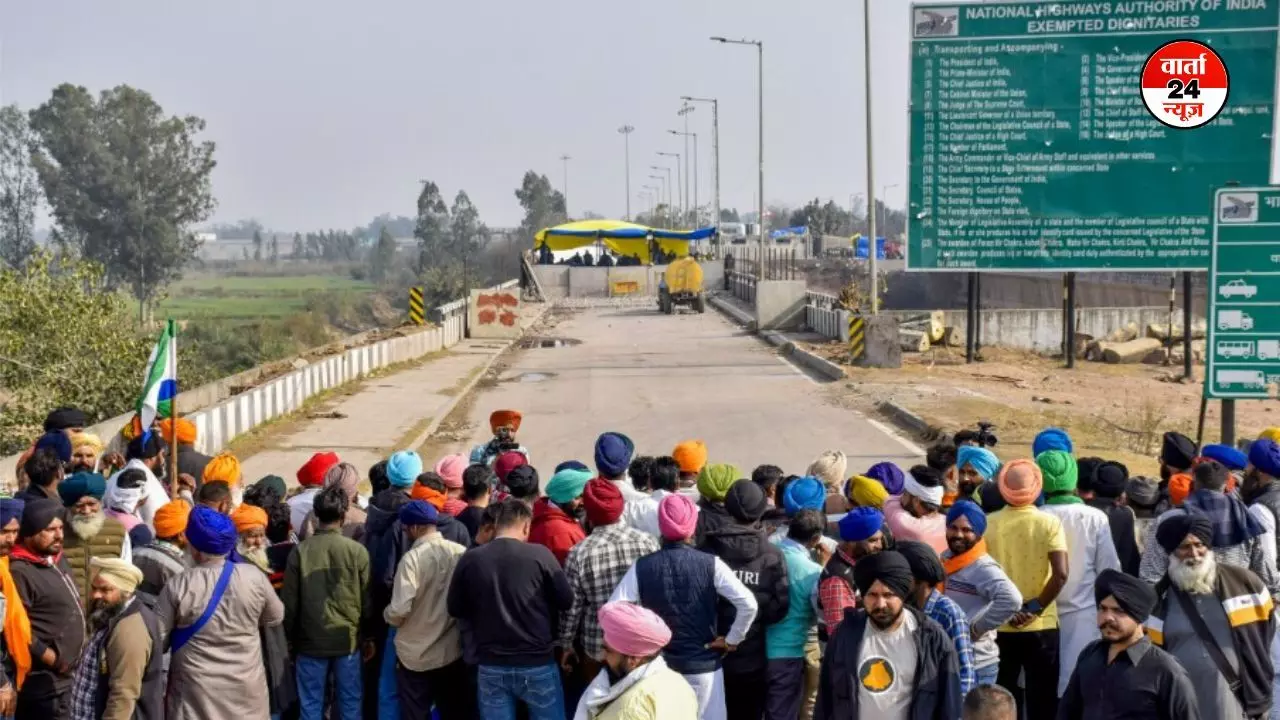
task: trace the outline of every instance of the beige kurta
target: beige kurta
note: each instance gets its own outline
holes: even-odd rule
[[[216,718],[243,720],[266,720],[269,716],[269,701],[259,628],[281,624],[285,611],[264,573],[253,565],[238,565],[217,609],[210,619],[170,661],[166,707],[166,720],[205,720]],[[161,594],[156,609],[162,632],[168,637],[175,627],[185,627],[195,623],[205,610],[224,565],[224,559],[216,559],[192,568],[170,579]]]

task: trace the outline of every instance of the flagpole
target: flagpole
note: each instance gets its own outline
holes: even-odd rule
[[[171,429],[169,441],[169,458],[170,492],[171,499],[178,499],[179,495],[178,470],[178,451],[177,434],[178,402],[176,349],[176,329],[173,319],[168,319],[168,326],[169,335],[173,340],[172,349],[176,356],[171,359],[174,370],[174,381],[175,387],[173,396],[170,400],[170,422]]]

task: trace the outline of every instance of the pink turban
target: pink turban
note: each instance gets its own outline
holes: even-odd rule
[[[681,541],[692,537],[695,533],[698,515],[698,507],[687,497],[680,494],[671,494],[664,497],[659,505],[658,512],[659,529],[664,539],[671,541]]]
[[[442,479],[447,489],[461,489],[463,485],[463,474],[468,466],[468,459],[460,454],[445,456],[436,465],[434,470]]]
[[[671,630],[657,614],[637,604],[626,602],[610,602],[601,607],[598,613],[598,619],[607,645],[620,654],[636,657],[646,657],[658,654],[670,641],[672,637]]]

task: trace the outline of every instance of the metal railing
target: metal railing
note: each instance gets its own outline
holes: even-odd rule
[[[748,247],[734,248],[730,250],[735,256],[740,271],[764,280],[794,280],[801,277],[799,257],[795,248]]]
[[[735,270],[728,272],[729,286],[731,293],[737,298],[751,305],[755,304],[757,278],[753,275],[745,272]]]

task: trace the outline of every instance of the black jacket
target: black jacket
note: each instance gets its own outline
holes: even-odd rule
[[[396,569],[400,560],[409,548],[408,539],[398,519],[398,512],[401,507],[411,501],[409,494],[402,489],[390,488],[378,493],[372,498],[367,509],[365,532],[362,541],[369,554],[370,564],[370,580],[365,605],[369,612],[364,613],[365,635],[375,635],[384,627],[383,612],[390,602]]]
[[[1086,504],[1101,510],[1107,515],[1113,543],[1123,572],[1134,577],[1138,576],[1142,550],[1138,549],[1135,527],[1136,522],[1134,512],[1127,507],[1117,505],[1115,499],[1105,498],[1094,498]]]
[[[465,553],[455,567],[447,597],[447,608],[450,615],[469,624],[478,664],[512,667],[529,667],[552,663],[560,615],[569,609],[573,599],[573,593],[566,576],[555,558],[546,547],[509,538],[497,538],[487,544]]]
[[[708,533],[736,523],[735,519],[730,515],[722,503],[714,503],[703,498],[698,501],[697,505],[699,510],[697,520],[695,535],[695,546],[701,547]]]
[[[760,609],[745,638],[735,652],[726,655],[722,664],[726,673],[739,674],[762,670],[767,663],[764,627],[781,621],[789,611],[789,585],[785,560],[780,550],[771,544],[760,528],[735,524],[725,526],[709,533],[700,549],[719,557],[755,596]],[[719,599],[717,615],[718,635],[727,635],[736,615],[736,609],[727,601]]]
[[[955,720],[963,716],[957,655],[953,642],[939,624],[911,606],[904,606],[904,612],[912,612],[919,626],[914,636],[917,653],[917,663],[911,708],[909,714],[910,720]],[[843,620],[828,644],[822,661],[814,720],[841,720],[860,717],[858,683],[859,655],[868,618],[864,610],[847,609]]]
[[[52,648],[58,660],[74,668],[78,664],[85,642],[85,619],[79,594],[66,561],[60,555],[56,564],[32,561],[18,551],[10,559],[11,574],[23,606],[27,609],[32,631],[31,655],[33,663],[27,681],[46,675],[53,686],[70,686],[71,678],[58,676],[54,670],[41,662],[40,658],[46,648]]]
[[[437,530],[445,539],[468,548],[472,546],[473,540],[471,533],[462,522],[450,515],[440,512],[437,521]]]
[[[203,483],[202,477],[205,468],[211,460],[210,456],[200,453],[191,445],[180,445],[177,452],[178,473],[190,475],[195,480],[197,491]]]

